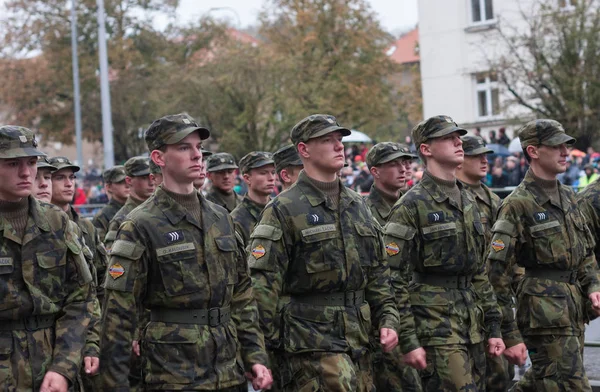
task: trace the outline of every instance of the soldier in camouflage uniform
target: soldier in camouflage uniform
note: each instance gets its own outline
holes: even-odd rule
[[[94,217],[92,222],[96,229],[101,240],[104,241],[110,222],[117,213],[123,206],[129,195],[129,186],[125,180],[126,175],[124,166],[119,165],[104,171],[103,176],[106,192],[110,199],[106,206],[103,207]]]
[[[227,209],[228,212],[232,212],[237,205],[241,203],[242,199],[233,189],[235,184],[235,170],[238,168],[232,155],[227,153],[217,153],[209,157],[206,162],[207,165],[208,177],[211,180],[212,186],[211,190],[207,193],[206,198],[210,201]]]
[[[150,178],[153,183],[156,189],[161,183],[162,185],[163,178],[161,168],[155,163],[151,160],[150,159],[149,164]]]
[[[187,114],[165,116],[153,122],[144,135],[153,160],[161,167],[164,182],[149,199],[127,216],[120,228],[112,249],[106,285],[106,297],[103,324],[101,370],[105,391],[129,391],[128,378],[131,343],[137,327],[141,332],[141,351],[145,390],[180,390],[247,391],[244,371],[253,372],[255,388],[268,388],[271,383],[270,373],[264,365],[267,361],[263,337],[258,324],[258,314],[252,294],[251,282],[241,241],[236,240],[233,223],[226,210],[206,200],[192,185],[201,168],[201,141],[209,136],[208,129],[201,127]],[[143,307],[151,311],[150,322],[138,326],[138,313]]]
[[[199,177],[195,180],[193,184],[195,189],[201,191],[205,183],[207,175],[207,166],[206,161],[208,157],[212,155],[212,152],[202,149],[202,157],[201,170],[199,174]]]
[[[93,285],[96,295],[93,305],[92,320],[91,318],[84,354],[84,375],[92,376],[97,373],[99,366],[99,358],[100,320],[101,314],[100,303],[103,298],[103,291],[99,284],[99,279],[103,279],[106,272],[106,266],[107,262],[106,251],[91,221],[80,217],[71,204],[73,198],[75,186],[75,173],[80,171],[80,167],[74,164],[66,157],[49,158],[48,163],[57,168],[52,173],[52,204],[66,212],[72,222],[77,225],[83,248],[83,253],[93,277]],[[93,385],[93,381],[84,376],[81,382],[86,386],[86,390],[97,390]]]
[[[16,126],[0,126],[0,209],[2,236],[0,240],[0,387],[6,391],[53,391],[64,392],[75,382],[82,357],[92,306],[93,293],[91,273],[83,257],[82,247],[71,227],[67,215],[52,205],[38,201],[31,196],[31,187],[35,177],[37,157],[45,155],[36,149],[37,143],[32,132],[28,129]]]
[[[400,344],[406,364],[420,369],[423,391],[455,390],[485,390],[485,340],[487,340],[489,355],[500,356],[504,348],[500,333],[500,311],[487,275],[485,253],[486,247],[484,230],[475,199],[456,181],[455,170],[463,161],[464,155],[460,136],[467,132],[447,116],[435,116],[418,124],[412,131],[413,139],[426,168],[422,181],[406,193],[393,208],[385,229],[385,244],[392,273],[392,279],[400,314]]]
[[[129,213],[152,195],[155,189],[154,183],[150,176],[149,158],[139,156],[128,159],[125,164],[126,180],[130,187],[130,194],[125,204],[117,213],[109,223],[109,229],[105,238],[104,242],[107,249],[111,249],[113,243],[116,237],[116,234],[121,224]]]
[[[32,191],[32,196],[38,200],[43,201],[47,203],[51,203],[52,193],[52,172],[56,171],[57,168],[49,164],[46,157],[39,157],[37,164],[37,173],[33,184]]]
[[[380,330],[380,342],[386,352],[391,350],[397,345],[397,314],[389,281],[389,269],[386,263],[378,226],[360,195],[343,186],[337,174],[344,164],[344,149],[341,139],[351,131],[341,127],[333,116],[317,114],[307,117],[294,126],[290,135],[305,166],[295,185],[272,200],[262,213],[260,222],[251,235],[249,262],[252,274],[255,297],[259,308],[261,324],[270,349],[284,351],[284,357],[280,362],[280,387],[286,391],[374,391],[369,340],[372,323]],[[282,294],[289,295],[291,299],[281,312],[277,312],[278,300]],[[275,325],[280,325],[281,337],[276,334]]]
[[[279,180],[282,185],[282,191],[290,188],[297,180],[299,174],[303,167],[303,164],[294,145],[288,145],[279,149],[272,155],[275,163],[275,167]]]
[[[405,176],[407,163],[416,157],[400,144],[392,142],[383,142],[377,144],[370,149],[366,157],[366,162],[371,173],[374,179],[369,195],[365,199],[373,215],[382,227],[386,224],[391,208],[399,199],[402,194],[401,189],[405,186],[406,180]]]
[[[577,203],[580,207],[586,218],[588,226],[592,232],[595,240],[596,240],[594,250],[596,261],[600,263],[600,181],[596,180],[588,185],[576,195]]]
[[[275,185],[275,168],[274,161],[271,154],[267,152],[260,152],[256,151],[245,155],[239,162],[241,174],[248,187],[248,192],[244,197],[242,201],[230,214],[234,222],[237,233],[243,238],[244,246],[248,244],[251,233],[258,222],[259,216],[261,212],[269,201]]]
[[[597,313],[600,308],[600,279],[593,249],[593,238],[577,205],[573,191],[556,180],[557,175],[566,170],[567,146],[576,140],[566,134],[561,124],[553,120],[542,119],[529,122],[518,133],[530,168],[523,181],[501,204],[497,220],[493,227],[493,237],[489,254],[491,270],[490,277],[503,308],[502,332],[507,345],[505,356],[513,363],[524,364],[528,351],[533,366],[513,390],[574,391],[591,391],[583,364],[583,344],[584,324],[587,320],[587,299]],[[525,273],[516,290],[517,305],[516,320],[510,305],[514,296],[511,268],[516,263],[525,268]]]
[[[456,175],[466,189],[470,191],[477,204],[485,234],[485,244],[490,247],[492,234],[491,229],[494,223],[501,199],[481,182],[485,177],[488,170],[487,154],[494,153],[491,149],[487,148],[483,139],[478,136],[463,136],[464,163],[457,170]],[[514,365],[508,363],[504,356],[488,357],[486,364],[486,392],[506,392],[514,376]]]

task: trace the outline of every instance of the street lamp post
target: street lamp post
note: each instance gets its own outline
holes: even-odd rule
[[[97,0],[97,16],[98,24],[99,56],[100,74],[101,96],[102,118],[103,141],[104,161],[104,168],[107,169],[114,166],[113,129],[110,96],[110,91],[108,73],[108,62],[107,55],[106,34],[104,8],[104,0]]]
[[[74,88],[74,105],[75,127],[76,138],[77,158],[78,163],[82,168],[84,164],[82,148],[82,133],[81,116],[80,93],[80,84],[79,77],[78,56],[77,27],[76,0],[71,0],[71,30],[72,52],[73,90]]]

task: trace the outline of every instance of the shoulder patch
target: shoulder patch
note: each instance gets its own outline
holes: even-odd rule
[[[263,238],[268,239],[274,241],[281,239],[282,235],[282,230],[276,227],[269,225],[261,224],[257,225],[251,234],[251,238]]]
[[[492,232],[497,233],[495,232],[506,234],[513,237],[516,236],[517,232],[515,225],[511,222],[510,221],[501,219],[501,220],[496,221],[492,228]]]
[[[405,240],[411,240],[416,233],[416,229],[409,226],[391,222],[384,227],[384,232],[385,234]]]
[[[444,221],[445,217],[444,213],[443,211],[439,211],[437,212],[433,212],[428,214],[428,222],[431,223],[440,223]]]
[[[145,249],[145,247],[134,242],[123,240],[116,240],[111,249],[111,256],[121,256],[130,259],[135,260],[140,258],[142,254]]]

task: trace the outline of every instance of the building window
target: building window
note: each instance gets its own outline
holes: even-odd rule
[[[493,0],[471,0],[471,14],[473,23],[480,23],[488,21],[494,20],[493,5]],[[563,0],[568,1],[570,0]]]
[[[481,73],[475,75],[476,88],[477,116],[480,118],[486,118],[498,115],[500,111],[499,95],[498,78],[496,73]]]

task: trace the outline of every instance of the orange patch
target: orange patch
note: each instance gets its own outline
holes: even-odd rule
[[[493,249],[497,252],[501,251],[501,250],[505,249],[505,243],[500,239],[496,239],[498,240],[494,240],[491,245]]]
[[[260,259],[261,257],[265,256],[266,252],[265,248],[261,245],[259,245],[252,249],[252,254],[256,259]]]
[[[396,243],[392,242],[393,243],[390,243],[385,246],[386,252],[389,256],[393,256],[398,254],[399,252],[399,247]]]
[[[116,279],[120,277],[125,273],[125,269],[118,263],[111,266],[108,271],[109,275],[114,279]]]

